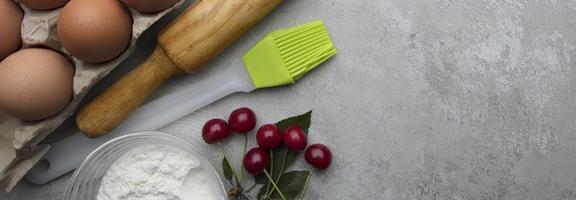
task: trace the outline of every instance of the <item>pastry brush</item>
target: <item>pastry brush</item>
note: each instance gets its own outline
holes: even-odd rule
[[[336,50],[330,38],[322,21],[315,21],[310,23],[270,33],[243,56],[244,65],[231,65],[224,69],[215,72],[208,79],[181,91],[169,94],[165,97],[147,104],[136,110],[113,131],[116,132],[128,132],[150,130],[155,130],[169,123],[181,118],[194,111],[231,94],[239,92],[249,92],[258,89],[288,85],[293,84],[308,72],[336,54]]]
[[[293,84],[308,72],[336,54],[336,51],[322,21],[315,21],[310,23],[295,27],[277,31],[269,34],[244,55],[243,59],[244,65],[230,65],[217,71],[206,79],[192,86],[181,89],[142,106],[136,110],[124,121],[109,134],[96,139],[91,139],[79,133],[52,144],[51,150],[47,153],[42,164],[31,170],[26,179],[34,183],[42,184],[60,176],[78,167],[82,161],[91,151],[107,141],[124,134],[138,131],[155,130],[219,99],[236,92],[249,92],[257,89],[287,85]]]

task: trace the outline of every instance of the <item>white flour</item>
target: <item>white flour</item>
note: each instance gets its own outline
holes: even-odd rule
[[[208,173],[201,167],[201,162],[191,155],[185,152],[175,149],[168,149],[164,147],[150,145],[136,148],[123,155],[117,160],[112,165],[102,180],[97,199],[100,200],[190,200],[199,199],[206,200],[217,199],[216,194],[217,188],[208,178]]]

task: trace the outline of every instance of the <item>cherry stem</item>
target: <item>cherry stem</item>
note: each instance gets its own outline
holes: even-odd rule
[[[269,181],[266,183],[266,192],[265,199],[267,199],[269,195],[268,192],[269,194],[270,185],[271,185]]]
[[[303,191],[301,197],[302,200],[304,200],[304,198],[308,188],[310,178],[311,178],[313,171],[314,173],[314,168],[313,168],[308,175],[306,179]]]
[[[282,163],[280,171],[278,177],[276,179],[275,183],[278,183],[284,171],[284,169],[287,159],[288,149],[286,149],[285,152]],[[273,192],[273,190],[272,190],[268,192],[268,191],[267,189],[267,193],[266,197],[270,196]],[[272,151],[271,154],[272,155],[273,155]]]
[[[272,149],[269,150],[269,151],[271,163],[273,163],[270,166],[270,174],[274,174],[274,154]],[[265,198],[268,198],[274,190],[270,190],[270,183],[268,180],[266,183],[266,187]],[[267,170],[266,168],[265,170]]]
[[[241,184],[240,179],[239,179],[235,169],[231,163],[231,162],[225,150],[223,145],[222,144],[218,145],[220,146],[221,153],[223,154],[224,159],[225,159],[227,164],[231,170],[236,181],[238,187],[241,187]]]
[[[243,155],[245,156],[247,151],[248,135],[246,134],[244,134],[244,150]],[[244,165],[242,161],[242,169],[240,177],[240,180],[243,180],[245,173]]]
[[[264,172],[267,177],[272,184],[274,189],[276,189],[279,194],[283,200],[287,200],[286,199],[281,190],[277,187],[276,183],[272,180],[272,178],[269,173],[265,170],[264,171]]]
[[[257,183],[254,183],[250,188],[246,190],[246,193],[248,193],[254,189],[255,187],[256,185],[257,187]]]

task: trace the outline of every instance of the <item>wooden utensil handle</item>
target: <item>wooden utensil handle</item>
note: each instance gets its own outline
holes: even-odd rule
[[[195,4],[169,24],[158,36],[159,45],[162,46],[168,56],[174,63],[187,72],[194,72],[199,70],[203,66],[208,63],[228,46],[235,41],[275,8],[283,2],[283,0],[196,0]]]
[[[77,123],[80,130],[88,136],[92,138],[103,136],[114,128],[136,108],[159,86],[165,81],[172,76],[184,72],[179,68],[169,59],[161,48],[158,45],[151,56],[141,65],[127,74],[84,107],[78,114],[77,119]]]
[[[117,82],[81,110],[77,117],[77,123],[80,130],[90,137],[97,137],[102,136],[112,130],[136,108],[160,85],[170,77],[177,73],[197,71],[215,57],[250,28],[280,4],[283,0],[197,0],[194,4],[165,28],[158,38],[159,44],[150,59]]]

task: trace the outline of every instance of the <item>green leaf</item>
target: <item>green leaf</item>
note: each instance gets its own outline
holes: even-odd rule
[[[297,126],[303,129],[303,130],[307,135],[311,122],[311,118],[312,110],[309,111],[301,115],[296,116],[292,117],[282,120],[275,124],[278,126],[278,127],[281,133],[283,133],[285,129],[289,127],[290,126]]]
[[[274,180],[277,180],[280,175],[289,167],[293,164],[297,157],[299,153],[290,151],[284,147],[279,147],[281,148],[274,149],[272,153],[272,165],[274,170],[270,173]],[[303,131],[307,134],[311,124],[311,120],[312,110],[311,110],[301,115],[295,116],[280,121],[276,123],[282,134],[288,126],[297,126],[303,129]]]
[[[301,194],[304,189],[306,181],[311,172],[307,171],[292,171],[282,174],[282,175],[277,185],[282,192],[286,199],[296,199]],[[271,196],[272,199],[280,199],[280,196],[275,189]]]
[[[259,191],[257,195],[257,199],[264,199],[265,194],[266,196],[267,188],[265,184]]]
[[[231,167],[230,166],[226,160],[226,158],[223,158],[222,163],[223,175],[224,173],[225,178],[231,182],[232,183],[233,176]]]
[[[283,147],[272,150],[272,155],[274,159],[272,160],[272,164],[274,167],[273,171],[270,173],[274,180],[278,180],[278,176],[284,172],[287,168],[293,164],[296,159],[298,155],[298,153],[291,151],[284,147]],[[268,168],[268,172],[270,172],[270,168]]]
[[[281,147],[273,150],[271,156],[271,165],[267,169],[273,179],[276,180],[281,176],[280,180],[285,179],[283,174],[295,161],[299,153],[290,151],[286,147]],[[288,126],[299,126],[308,136],[308,131],[310,127],[311,123],[312,110],[311,110],[301,115],[295,116],[280,121],[276,123],[276,125],[282,134]],[[265,175],[261,174],[255,177],[256,183],[265,185],[259,190],[261,191],[257,194],[259,198],[265,195],[266,189],[269,182]],[[272,187],[270,184],[268,192]]]
[[[264,174],[262,173],[254,177],[254,179],[257,184],[265,184],[269,181],[268,180]]]
[[[286,158],[285,167],[283,172],[296,161],[296,157],[297,158],[299,154],[295,152],[287,150],[289,151],[286,152],[288,152],[286,156]]]

